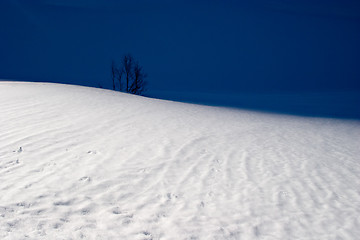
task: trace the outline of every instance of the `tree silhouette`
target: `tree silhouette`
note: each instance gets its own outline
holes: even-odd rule
[[[140,95],[145,91],[146,82],[145,79],[147,75],[143,70],[142,66],[136,61],[134,59],[130,54],[126,54],[122,59],[121,64],[117,69],[113,60],[112,63],[112,74],[113,90],[115,90],[115,79],[118,79],[119,85],[119,91],[123,91],[122,77],[124,76],[126,81],[126,85],[124,91],[125,92]]]
[[[144,79],[148,76],[143,72],[143,70],[141,66],[140,66],[138,62],[136,62],[133,69],[133,81],[129,92],[134,94],[141,95],[145,88],[146,83]]]

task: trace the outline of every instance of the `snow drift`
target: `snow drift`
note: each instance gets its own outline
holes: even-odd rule
[[[360,234],[360,126],[359,121],[298,117],[188,104],[140,97],[105,90],[57,84],[0,82],[0,239],[7,239],[257,239],[356,239]]]

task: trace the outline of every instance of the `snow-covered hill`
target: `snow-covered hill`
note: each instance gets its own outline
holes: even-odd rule
[[[38,83],[0,82],[0,239],[235,239],[357,239],[360,235],[360,121],[300,117],[271,114],[158,100],[124,94],[112,91],[67,85]]]

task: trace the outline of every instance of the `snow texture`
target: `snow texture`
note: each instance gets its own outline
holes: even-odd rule
[[[224,239],[357,239],[360,235],[360,125],[358,120],[342,120],[281,115],[167,101],[135,96],[112,91],[77,86],[41,83],[0,82],[0,239]]]

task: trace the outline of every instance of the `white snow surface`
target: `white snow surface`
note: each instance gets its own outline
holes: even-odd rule
[[[40,83],[0,82],[0,239],[224,239],[360,239],[360,121],[290,116],[190,104],[153,99],[106,90],[67,85]]]

